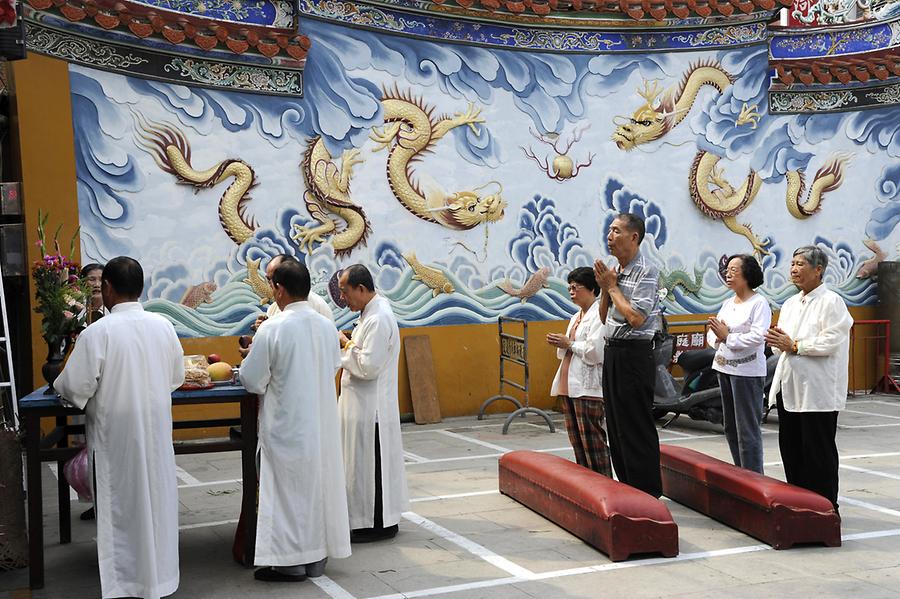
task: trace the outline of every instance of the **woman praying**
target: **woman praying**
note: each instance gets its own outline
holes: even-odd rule
[[[604,402],[602,396],[602,367],[606,328],[600,316],[598,296],[600,291],[592,269],[587,267],[579,267],[570,272],[567,278],[569,295],[578,310],[570,321],[565,334],[549,333],[546,342],[556,348],[561,364],[552,384],[551,395],[559,397],[563,404],[567,431],[578,464],[612,478],[606,431],[603,427],[604,415]]]
[[[763,474],[763,451],[760,422],[762,417],[766,363],[764,352],[765,334],[771,323],[771,311],[767,300],[753,290],[763,283],[763,276],[759,263],[750,255],[736,255],[730,257],[725,275],[726,284],[735,294],[725,301],[716,317],[710,317],[708,321],[707,341],[716,351],[713,368],[718,374],[723,403],[724,430],[735,465]]]

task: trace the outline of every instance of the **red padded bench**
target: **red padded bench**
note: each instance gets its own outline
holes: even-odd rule
[[[636,553],[660,553],[668,558],[678,555],[678,529],[667,507],[659,500],[641,491],[592,471],[561,457],[530,451],[513,451],[502,456],[499,461],[499,492],[509,496],[608,555],[612,561],[621,561]]]
[[[739,467],[687,448],[661,444],[661,470],[664,495],[779,549],[787,549],[798,543],[820,543],[834,547],[841,546],[840,519],[829,500],[813,492]]]

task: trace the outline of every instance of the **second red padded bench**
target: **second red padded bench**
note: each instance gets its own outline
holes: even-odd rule
[[[560,457],[531,451],[513,451],[502,456],[499,461],[499,490],[607,554],[612,561],[621,561],[636,553],[660,553],[668,558],[678,555],[678,530],[667,507],[659,500],[641,491],[592,471]]]
[[[777,549],[786,549],[798,543],[822,543],[828,546],[841,546],[840,519],[829,500],[811,491],[741,468],[688,448],[660,444],[663,493],[670,498],[765,542]]]

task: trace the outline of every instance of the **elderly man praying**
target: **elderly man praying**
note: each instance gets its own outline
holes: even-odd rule
[[[816,246],[804,246],[794,252],[790,268],[791,280],[801,291],[784,302],[777,324],[766,333],[766,342],[780,355],[770,392],[770,403],[777,405],[779,421],[779,443],[787,482],[814,491],[829,499],[837,509],[839,456],[835,440],[838,412],[845,407],[848,385],[849,335],[853,320],[840,296],[825,287],[822,277],[828,262],[826,254]]]
[[[801,291],[784,302],[777,324],[766,333],[766,341],[779,356],[768,401],[778,406],[778,441],[787,482],[827,497],[837,510],[838,486],[838,454],[836,441],[838,412],[847,404],[847,367],[850,355],[850,329],[854,322],[841,297],[822,283],[822,277],[828,264],[828,256],[816,246],[805,246],[795,250],[791,263],[791,281]]]
[[[173,594],[179,585],[178,514],[179,510],[175,461],[172,440],[171,392],[184,382],[183,352],[172,324],[160,315],[145,312],[138,301],[143,289],[144,276],[140,265],[130,257],[115,257],[103,269],[101,280],[102,300],[111,313],[82,331],[63,371],[54,386],[65,400],[86,411],[88,445],[97,523],[97,545],[102,597],[138,597],[153,599]]]
[[[295,582],[323,574],[327,557],[344,558],[350,555],[350,537],[335,386],[335,378],[341,359],[335,327],[327,318],[316,312],[307,299],[310,289],[310,275],[305,265],[295,260],[281,260],[271,275],[274,298],[281,311],[278,317],[263,322],[240,369],[240,378],[246,389],[261,396],[259,420],[259,499],[255,563],[264,566],[255,572],[255,579],[273,582]]]

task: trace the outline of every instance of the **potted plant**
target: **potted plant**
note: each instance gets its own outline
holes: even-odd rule
[[[42,368],[42,373],[49,386],[48,393],[53,393],[53,382],[61,371],[70,340],[84,325],[85,314],[83,308],[86,304],[89,294],[86,284],[78,278],[79,264],[69,258],[74,252],[76,239],[80,229],[76,228],[70,243],[68,256],[61,253],[58,238],[62,225],[56,229],[52,239],[53,254],[48,250],[45,228],[49,215],[38,212],[38,243],[41,257],[32,264],[31,271],[35,286],[35,312],[41,314],[41,334],[48,347],[47,359]]]

